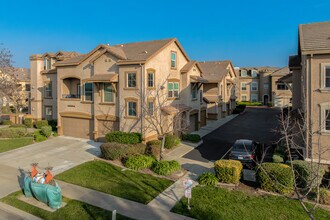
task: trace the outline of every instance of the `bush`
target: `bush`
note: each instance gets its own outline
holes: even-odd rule
[[[123,144],[134,144],[141,143],[142,141],[142,135],[139,133],[130,133],[119,131],[114,131],[107,134],[106,135],[106,141],[109,142],[115,142]]]
[[[191,142],[196,143],[201,141],[201,139],[200,135],[196,134],[182,134],[182,140],[186,141],[190,141]]]
[[[321,184],[322,180],[322,178],[325,173],[324,169],[316,163],[312,163],[307,161],[299,160],[294,160],[296,161],[292,161],[293,168],[295,172],[295,177],[298,187],[304,188],[308,186],[312,187],[310,188],[315,188]],[[319,168],[319,171],[318,178],[314,178],[316,177],[316,173]]]
[[[268,102],[267,105],[269,107],[273,107],[273,103],[272,102]]]
[[[52,129],[52,131],[55,131],[53,132],[57,131],[57,120],[49,120],[48,123],[48,125],[50,125]]]
[[[215,162],[214,167],[216,175],[220,182],[229,183],[235,183],[233,184],[239,183],[240,177],[241,179],[241,175],[243,168],[243,166],[241,162],[236,160],[226,160],[222,159]]]
[[[36,121],[35,125],[37,129],[41,129],[41,127],[46,126],[48,126],[48,121],[46,120],[38,120],[40,121]]]
[[[272,158],[274,163],[284,163],[284,159],[282,154],[276,153],[275,152]]]
[[[260,102],[253,102],[243,101],[241,102],[237,102],[237,105],[254,106],[261,106],[264,104]]]
[[[319,201],[321,204],[330,205],[330,190],[329,190],[325,188],[320,188],[319,195]]]
[[[12,125],[13,123],[9,120],[2,120],[2,125]]]
[[[41,142],[47,140],[47,137],[46,137],[42,134],[40,130],[36,130],[38,131],[35,131],[34,136],[35,141],[37,142]]]
[[[23,124],[13,124],[8,127],[12,128],[27,128],[27,126]]]
[[[146,153],[146,154],[151,156],[158,160],[159,160],[161,151],[161,141],[157,140],[155,140],[147,142]]]
[[[33,122],[32,118],[25,118],[24,121],[24,126],[25,124],[28,128],[32,128],[33,126]]]
[[[214,186],[219,182],[219,180],[213,173],[207,172],[205,173],[204,173],[198,177],[198,180],[199,184],[203,185],[207,185]]]
[[[259,167],[257,173],[256,172],[257,181],[262,189],[283,194],[288,194],[292,193],[294,181],[291,169],[288,165],[279,163],[262,163]]]
[[[138,144],[132,145],[124,144],[113,142],[109,143],[105,143],[101,145],[100,150],[101,148],[102,157],[108,160],[114,160],[118,159],[123,160],[121,159],[127,158],[131,156],[140,155],[144,154],[146,150],[146,146],[143,144]]]
[[[179,137],[178,137],[174,135],[166,135],[165,138],[165,142],[164,147],[167,149],[171,149],[176,146],[180,144],[180,140]]]
[[[155,173],[159,175],[163,175],[165,176],[169,175],[174,172],[180,170],[181,168],[180,164],[177,161],[173,160],[171,161],[159,161],[155,162],[152,168],[152,169]]]
[[[42,127],[41,128],[41,134],[43,134],[46,138],[47,136],[47,138],[51,136],[52,132],[52,127],[50,126],[44,126]]]
[[[12,128],[4,128],[0,129],[0,138],[14,138],[25,137],[27,134],[27,129],[25,128],[20,127],[14,128],[14,127]]]
[[[152,166],[155,160],[153,157],[145,155],[137,155],[139,156],[134,156],[128,157],[128,158],[125,162],[125,166],[128,168],[135,170],[137,170],[149,168]]]

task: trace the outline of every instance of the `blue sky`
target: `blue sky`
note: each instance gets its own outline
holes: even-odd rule
[[[1,1],[0,26],[0,43],[11,50],[14,56],[15,66],[20,67],[29,67],[29,55],[34,53],[55,52],[59,50],[86,53],[101,43],[107,43],[114,44],[177,37],[191,59],[203,61],[231,59],[235,66],[286,66],[288,55],[296,53],[298,24],[330,20],[329,8],[330,4],[329,0],[285,0],[261,1],[257,0],[243,1],[211,1],[207,0],[201,1],[160,0],[122,1],[101,0],[87,1],[64,1],[60,0],[54,1],[18,1]]]

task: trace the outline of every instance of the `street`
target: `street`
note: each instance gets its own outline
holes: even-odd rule
[[[224,125],[207,135],[203,137],[203,144],[201,145],[184,156],[186,158],[205,162],[218,160],[225,155],[232,145],[237,139],[249,139],[266,144],[266,145],[278,140],[280,136],[274,131],[279,129],[279,118],[280,110],[275,108],[259,107],[254,108],[250,107],[251,108],[246,108],[246,112],[244,114],[240,115]]]

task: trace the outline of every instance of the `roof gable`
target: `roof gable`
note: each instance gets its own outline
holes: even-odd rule
[[[232,72],[235,74],[234,68],[229,60],[224,60],[226,61],[217,61],[203,62],[199,62],[199,64],[203,73],[203,78],[204,78],[210,82],[217,82],[221,81],[227,74],[230,67],[231,68],[234,70]]]

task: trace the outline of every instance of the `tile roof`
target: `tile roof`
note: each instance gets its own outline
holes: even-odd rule
[[[85,79],[82,80],[85,82],[118,82],[118,74],[96,74],[89,78]]]
[[[199,62],[199,64],[203,73],[203,78],[210,82],[219,82],[228,72],[228,67],[231,63],[231,61],[227,60],[223,61],[215,61],[203,62]]]
[[[188,62],[182,67],[180,71],[182,72],[180,73],[185,73],[189,71],[197,62],[195,61],[190,61]]]
[[[239,67],[240,69],[251,70],[257,70],[259,72],[272,72],[277,70],[281,68],[277,67],[265,66],[260,66],[262,67]]]
[[[215,95],[205,95],[204,93],[203,98],[207,103],[212,103],[219,102],[219,96]]]
[[[315,51],[330,50],[330,23],[329,21],[327,22],[323,22],[307,24],[303,24],[299,25],[299,35],[300,49],[302,53],[310,51]]]
[[[290,73],[290,69],[288,67],[284,67],[282,68],[281,68],[275,71],[270,75],[272,76],[284,76]]]
[[[175,105],[170,105],[161,107],[161,110],[170,115],[173,114],[179,113],[184,111],[188,111],[192,109],[192,108],[184,104],[179,104]]]

